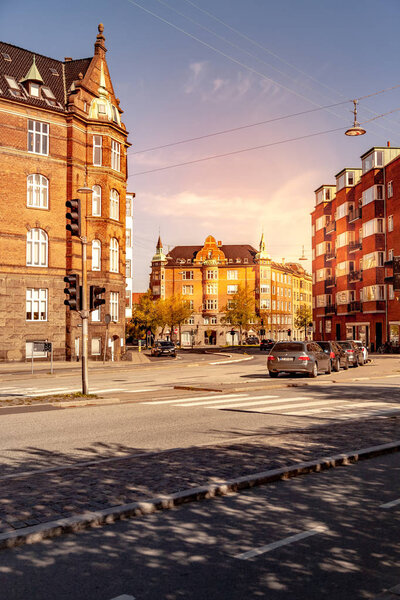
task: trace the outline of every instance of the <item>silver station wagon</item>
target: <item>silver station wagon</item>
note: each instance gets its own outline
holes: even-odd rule
[[[317,377],[318,373],[322,372],[327,374],[331,373],[331,363],[329,354],[326,354],[320,346],[315,342],[278,342],[273,347],[267,357],[267,364],[270,377],[278,377],[279,373],[306,373],[311,378]]]

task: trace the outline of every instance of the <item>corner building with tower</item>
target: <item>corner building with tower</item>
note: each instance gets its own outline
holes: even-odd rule
[[[393,267],[387,263],[400,254],[400,148],[390,147],[390,143],[385,147],[372,147],[361,156],[361,166],[357,168],[344,168],[336,176],[336,184],[320,186],[315,192],[315,207],[312,213],[313,317],[315,333],[315,339],[333,340],[358,339],[364,341],[371,350],[376,350],[387,341],[398,346],[400,321],[399,285],[386,279],[393,276]]]
[[[99,25],[93,56],[88,58],[57,60],[0,41],[0,167],[2,186],[0,197],[0,361],[19,361],[31,358],[35,341],[52,341],[55,358],[76,360],[82,355],[82,325],[80,315],[65,306],[64,277],[72,273],[82,274],[82,242],[66,230],[66,201],[79,197],[81,208],[81,234],[87,238],[88,285],[105,287],[105,305],[89,315],[89,359],[96,359],[104,356],[117,360],[124,350],[126,289],[125,284],[125,220],[127,131],[121,120],[122,111],[113,88],[107,64],[103,26]],[[88,193],[77,192],[84,187]]]

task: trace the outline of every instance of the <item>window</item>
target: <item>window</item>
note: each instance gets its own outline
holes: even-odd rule
[[[110,313],[112,321],[117,322],[119,317],[119,293],[117,292],[110,292]]]
[[[42,289],[28,288],[26,291],[26,321],[47,321],[48,289]]]
[[[388,260],[393,260],[394,253],[394,249],[389,249],[388,252]]]
[[[369,155],[362,159],[362,170],[363,174],[370,170],[373,168],[383,167],[384,152],[382,150],[378,150],[369,154]]]
[[[33,228],[27,234],[27,249],[26,262],[27,266],[42,267],[48,267],[48,238],[47,234],[44,230]]]
[[[118,273],[119,271],[119,244],[117,239],[115,238],[111,238],[110,243],[110,272]]]
[[[112,189],[110,193],[110,218],[115,220],[119,220],[119,194],[116,189]]]
[[[206,306],[207,310],[217,310],[218,306],[218,303],[216,299],[207,299],[206,302]]]
[[[238,285],[228,285],[227,288],[227,293],[230,294],[236,294],[238,290]]]
[[[126,197],[126,215],[128,216],[132,216],[131,213],[132,209],[132,205],[131,198],[127,196]]]
[[[33,174],[28,176],[27,181],[27,207],[41,208],[48,209],[48,179],[40,174]]]
[[[216,295],[218,294],[218,284],[216,283],[208,283],[206,287],[206,292],[207,294]]]
[[[227,273],[227,279],[230,280],[237,280],[238,278],[238,271],[236,270],[228,270]]]
[[[227,303],[227,308],[228,310],[236,308],[235,307],[235,301],[233,300],[228,300]]]
[[[261,299],[260,302],[260,308],[263,309],[270,309],[271,303],[270,304],[270,299]]]
[[[338,220],[348,215],[348,210],[349,206],[347,202],[345,202],[337,207],[336,218],[336,220]]]
[[[218,270],[207,270],[206,275],[207,279],[218,279]]]
[[[91,343],[91,355],[101,355],[101,338],[92,338]]]
[[[192,300],[187,301],[189,302],[189,307],[192,311],[194,308],[194,301]]]
[[[260,293],[263,294],[269,294],[270,292],[270,285],[266,284],[267,285],[261,285],[260,288]]]
[[[182,295],[193,295],[194,290],[194,286],[192,285],[183,285],[182,288]]]
[[[55,100],[55,97],[52,91],[47,87],[42,87],[42,92],[45,97],[45,99],[51,100]]]
[[[93,165],[96,166],[102,166],[102,136],[98,135],[94,135],[93,138]]]
[[[9,76],[5,76],[5,79],[9,87],[9,89],[12,95],[16,97],[20,97],[24,98],[24,95],[20,87],[14,78]]]
[[[393,181],[389,181],[387,185],[387,197],[390,198],[393,196]]]
[[[120,161],[121,147],[120,143],[116,142],[115,140],[111,140],[111,168],[115,170],[120,171]]]
[[[389,215],[388,218],[388,230],[389,232],[393,231],[393,215]]]
[[[378,200],[383,199],[383,186],[381,185],[374,185],[376,186],[372,186],[364,191],[362,195],[362,205],[364,206],[375,200]]]
[[[40,97],[40,89],[39,84],[30,82],[29,86],[29,90],[30,96],[38,98]]]
[[[368,236],[371,235],[378,233],[383,233],[384,229],[384,225],[383,220],[382,218],[378,218],[376,219],[371,219],[371,220],[364,223],[362,229],[362,239],[363,239]]]
[[[96,239],[92,241],[92,271],[100,271],[101,269],[101,244],[100,240]]]
[[[126,229],[126,247],[131,247],[132,245],[132,230],[130,229]]]
[[[209,323],[209,319],[208,317],[204,317],[203,322],[204,325],[208,325]]]
[[[98,185],[94,185],[92,188],[93,192],[92,197],[92,216],[101,216],[101,187]]]
[[[49,124],[41,122],[32,120],[28,120],[28,152],[45,155],[48,155],[49,145]]]
[[[385,289],[383,285],[374,285],[368,286],[363,288],[362,299],[363,302],[383,300],[385,299]]]
[[[182,280],[193,280],[194,276],[194,272],[192,271],[183,271],[182,274]]]
[[[91,314],[91,321],[94,322],[100,322],[101,318],[100,317],[100,307],[96,308],[98,309],[92,311]]]

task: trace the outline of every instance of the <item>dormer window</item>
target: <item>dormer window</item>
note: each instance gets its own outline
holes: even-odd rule
[[[54,68],[51,68],[49,69],[52,74],[52,75],[56,76],[60,76],[59,75],[58,71]]]
[[[11,62],[12,59],[11,58],[9,54],[4,52],[1,53],[1,54],[4,60],[10,62]]]
[[[38,98],[40,98],[40,88],[39,84],[30,82],[29,85],[29,92],[30,96]]]
[[[101,114],[105,115],[106,113],[106,107],[104,103],[98,103],[98,113]]]

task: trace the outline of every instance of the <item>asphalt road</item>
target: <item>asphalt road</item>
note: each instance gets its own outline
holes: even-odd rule
[[[141,600],[242,600],[247,599],[290,600],[367,600],[400,583],[399,511],[400,507],[400,454],[395,454],[340,468],[262,487],[240,494],[183,506],[177,509],[117,523],[113,525],[1,552],[1,596],[10,600],[113,600],[117,598]]]

